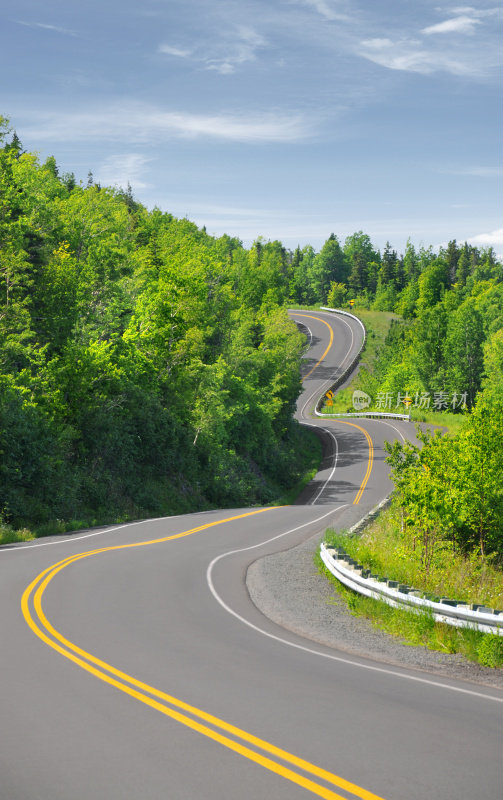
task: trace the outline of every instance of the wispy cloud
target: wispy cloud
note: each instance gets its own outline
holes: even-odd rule
[[[458,15],[469,15],[478,18],[498,18],[503,19],[503,6],[483,9],[470,6],[462,6],[460,7],[456,7],[449,9],[449,12]]]
[[[178,47],[166,44],[161,44],[158,49],[158,52],[169,55],[177,57],[186,58],[192,55],[193,50]]]
[[[182,58],[190,58],[205,69],[225,75],[235,73],[238,67],[246,63],[255,61],[259,49],[267,46],[267,41],[254,27],[244,24],[226,25],[219,34],[211,41],[206,40],[202,41],[191,49],[167,44],[161,44],[158,49],[159,53]]]
[[[334,7],[334,3],[329,0],[299,0],[300,3],[312,8],[327,20],[334,21],[347,21],[351,18],[347,14],[343,13]],[[341,5],[338,2],[337,6]]]
[[[375,38],[361,41],[358,53],[365,58],[379,65],[390,69],[414,72],[427,75],[439,71],[444,71],[456,75],[468,75],[479,74],[477,66],[466,62],[442,50],[433,50],[425,48],[418,39],[405,39],[394,41],[388,38]]]
[[[314,123],[297,114],[266,112],[262,113],[222,114],[206,115],[175,111],[165,111],[158,108],[136,103],[116,104],[109,108],[93,109],[81,112],[34,112],[30,114],[30,122],[25,126],[17,125],[24,138],[31,138],[36,141],[77,141],[93,139],[145,143],[173,138],[197,139],[201,138],[252,143],[271,142],[295,142],[306,138],[314,133]]]
[[[23,26],[31,28],[36,28],[60,34],[65,35],[72,36],[76,36],[78,35],[76,31],[52,24],[48,24],[36,22],[27,22],[19,20],[15,20],[16,23]]]
[[[254,28],[243,25],[238,25],[233,32],[229,42],[223,43],[223,48],[226,52],[222,55],[217,57],[211,57],[206,59],[206,69],[210,70],[214,70],[222,74],[231,74],[235,72],[237,67],[247,62],[254,61],[256,58],[257,50],[266,46],[268,42]]]
[[[136,190],[148,188],[151,185],[143,180],[144,167],[154,159],[137,153],[124,153],[110,156],[99,166],[95,172],[95,179],[102,184],[108,186],[113,185],[122,187],[126,187],[128,183]]]
[[[354,49],[357,54],[385,68],[418,73],[426,75],[442,72],[458,76],[481,78],[491,76],[503,66],[503,51],[501,47],[501,21],[503,17],[503,7],[478,9],[468,5],[452,8],[436,8],[437,15],[443,15],[441,21],[416,27],[397,24],[386,17],[382,32],[374,26],[373,35],[365,38],[361,36]],[[462,46],[459,40],[460,35],[465,37]]]
[[[477,25],[481,25],[481,21],[471,16],[461,15],[427,27],[422,29],[422,33],[427,35],[438,34],[460,33],[467,34],[473,34]]]

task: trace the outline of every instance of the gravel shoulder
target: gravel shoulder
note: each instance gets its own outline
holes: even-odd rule
[[[469,681],[487,686],[503,688],[503,670],[490,669],[466,660],[463,656],[439,653],[426,648],[406,645],[399,640],[373,627],[369,620],[352,615],[326,578],[318,573],[313,558],[322,538],[318,534],[297,547],[259,559],[248,567],[246,582],[251,600],[266,617],[284,628],[311,640],[351,654],[398,666],[414,668],[434,674]]]

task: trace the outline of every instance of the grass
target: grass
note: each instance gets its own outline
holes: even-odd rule
[[[432,425],[445,428],[448,433],[455,435],[459,433],[465,421],[465,414],[461,413],[457,414],[444,411],[435,411],[411,408],[411,418],[413,422],[432,424]]]
[[[25,541],[29,541],[35,538],[35,534],[25,528],[18,530],[16,530],[6,523],[0,520],[0,545],[10,544]]]
[[[499,565],[477,555],[468,558],[457,552],[453,552],[449,542],[440,547],[427,574],[424,569],[418,550],[412,550],[412,542],[405,541],[401,533],[401,510],[393,506],[380,514],[373,523],[366,527],[362,535],[353,537],[327,530],[326,540],[332,544],[342,545],[348,554],[376,573],[439,597],[446,597],[469,603],[478,603],[489,607],[503,609],[503,572]]]
[[[25,527],[17,530],[10,525],[0,520],[0,546],[10,544],[29,541],[43,537],[68,533],[103,525],[108,525],[119,524],[128,520],[115,518],[102,521],[94,520],[55,520],[46,522],[35,526],[31,529]]]
[[[383,345],[390,327],[393,319],[401,319],[396,314],[389,312],[370,311],[365,309],[358,309],[353,313],[361,319],[367,330],[367,336],[364,350],[362,354],[361,365],[371,372],[377,357],[378,349]]]
[[[400,509],[392,506],[367,527],[362,535],[353,537],[327,530],[326,538],[327,543],[344,547],[346,552],[364,566],[384,577],[401,582],[436,597],[446,597],[469,603],[478,603],[495,608],[503,608],[503,571],[489,560],[478,557],[465,558],[448,547],[439,550],[430,571],[426,575],[417,552],[406,546],[402,537]],[[458,628],[436,622],[430,612],[415,612],[392,608],[383,602],[362,596],[342,586],[318,559],[324,571],[354,614],[368,618],[376,626],[412,645],[422,645],[432,649],[450,653],[460,653],[469,659],[490,667],[503,667],[503,637],[465,628]]]
[[[369,619],[374,627],[400,639],[402,643],[412,646],[422,646],[432,650],[453,654],[459,653],[469,660],[479,663],[486,667],[503,668],[503,637],[494,634],[485,634],[470,628],[457,628],[436,622],[429,611],[412,612],[392,607],[383,602],[357,594],[342,585],[325,566],[318,555],[316,560],[319,571],[331,582],[337,594],[347,605],[353,615]]]

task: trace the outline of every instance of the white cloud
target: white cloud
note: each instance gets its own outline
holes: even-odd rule
[[[475,75],[480,74],[480,65],[459,60],[443,50],[432,50],[422,47],[421,43],[416,40],[405,39],[394,41],[388,38],[374,38],[361,41],[358,53],[365,58],[381,66],[394,70],[409,71],[424,74],[431,74],[438,71],[444,71],[456,75]]]
[[[142,176],[145,166],[154,159],[135,153],[125,153],[114,155],[109,157],[99,166],[94,175],[96,181],[107,186],[113,185],[125,188],[128,183],[135,189],[145,189],[151,185],[143,181]]]
[[[476,245],[499,247],[503,247],[503,228],[501,228],[488,233],[483,233],[470,238],[468,240],[469,243]]]
[[[490,17],[503,18],[503,8],[499,7],[486,9],[478,9],[471,6],[464,6],[462,7],[457,7],[449,9],[450,12],[458,15],[469,15],[478,18],[488,18]]]
[[[424,28],[421,32],[427,35],[437,34],[456,33],[472,34],[475,30],[476,26],[481,24],[480,20],[464,15],[456,17],[452,18],[440,23]]]
[[[360,34],[357,40],[353,29],[347,36],[348,43],[353,38],[352,52],[388,69],[419,73],[429,75],[441,72],[457,76],[470,77],[479,79],[497,74],[503,65],[503,50],[501,46],[501,21],[503,17],[503,6],[496,8],[476,9],[471,6],[462,6],[454,8],[435,8],[442,21],[433,24],[412,26],[387,19],[382,26],[374,24],[371,35]],[[362,20],[358,30],[370,29]],[[461,47],[459,40],[461,34],[465,38]]]
[[[180,111],[164,111],[159,108],[137,103],[114,104],[106,109],[92,109],[80,112],[32,112],[26,124],[22,125],[23,114],[16,115],[22,121],[17,126],[23,138],[41,142],[50,141],[74,141],[91,140],[133,141],[139,143],[148,143],[169,138],[182,138],[191,139],[202,138],[240,142],[292,142],[304,139],[313,133],[313,123],[296,114],[266,112],[241,114],[196,114]]]
[[[202,65],[204,69],[217,72],[224,75],[234,73],[238,67],[246,63],[256,61],[257,51],[267,45],[266,39],[252,27],[244,24],[235,24],[230,27],[226,26],[213,40],[202,41],[192,49],[177,46],[164,43],[159,46],[158,52],[164,54],[182,58],[190,58],[195,62]]]
[[[177,47],[166,44],[159,45],[158,51],[163,54],[171,55],[177,57],[185,58],[190,56],[193,51],[191,50]]]

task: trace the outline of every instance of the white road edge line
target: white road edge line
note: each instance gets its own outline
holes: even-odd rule
[[[331,430],[314,425],[305,422],[301,424],[311,427],[320,430],[320,429],[329,434],[333,440],[335,444],[335,449],[333,467],[331,472],[329,476],[318,493],[307,505],[314,505],[325,489],[327,485],[332,479],[335,472],[337,466],[338,454],[338,443],[337,439]],[[330,454],[330,458],[332,458],[332,454]]]
[[[389,422],[385,420],[374,419],[376,420],[372,420],[379,423],[379,424],[383,424],[387,425],[395,430],[401,438],[404,443],[405,443],[406,439],[402,433],[396,426]]]
[[[13,552],[21,552],[28,549],[44,547],[69,543],[75,543],[85,539],[110,533],[133,526],[186,517],[205,514],[209,514],[215,511],[222,511],[222,509],[210,509],[210,510],[198,512],[192,512],[189,514],[180,514],[176,515],[145,519],[122,524],[118,526],[110,527],[89,534],[79,535],[76,531],[75,536],[50,542],[39,542],[31,544],[25,544],[21,542],[10,543],[5,545],[0,546],[0,553]]]
[[[260,634],[277,642],[294,648],[310,654],[355,667],[447,690],[496,702],[503,703],[503,696],[496,696],[483,693],[404,673],[391,669],[363,663],[347,658],[320,651],[291,641],[271,633],[259,627],[245,618],[228,606],[215,589],[212,577],[213,568],[221,560],[229,556],[258,548],[281,538],[324,519],[331,514],[344,508],[349,504],[345,504],[334,509],[317,518],[257,544],[244,548],[229,551],[213,559],[207,568],[206,577],[208,587],[213,597],[225,611],[242,623]]]

